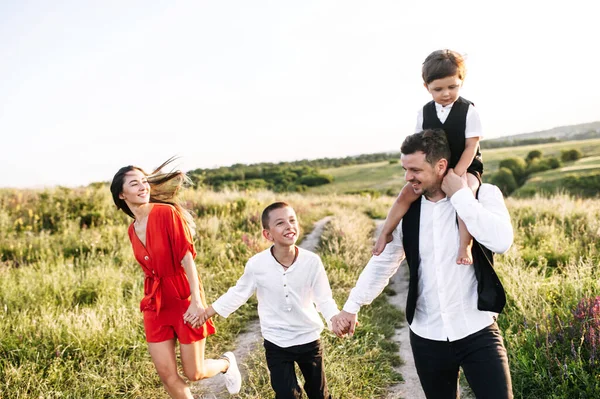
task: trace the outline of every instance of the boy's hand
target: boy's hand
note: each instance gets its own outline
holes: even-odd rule
[[[383,234],[380,234],[373,248],[372,253],[375,257],[381,254],[384,250],[387,244],[393,240],[393,236],[391,234],[387,235]]]
[[[358,325],[357,316],[356,314],[352,314],[343,310],[337,315],[332,317],[331,321],[333,332],[340,338],[347,334],[351,337],[353,336],[356,326]]]
[[[444,192],[449,198],[458,191],[463,188],[468,188],[468,186],[466,174],[463,174],[463,176],[459,176],[455,173],[454,173],[453,169],[449,169],[447,173],[442,182],[442,186],[441,187]]]
[[[187,310],[183,315],[184,323],[190,324],[192,327],[196,328],[196,325],[201,325],[205,323],[199,323],[199,321],[203,319],[205,315],[205,310],[202,305],[192,301],[189,306]]]
[[[211,304],[208,308],[204,309],[201,315],[198,319],[197,322],[192,325],[193,328],[197,328],[203,325],[204,324],[211,318],[216,314],[216,313]]]

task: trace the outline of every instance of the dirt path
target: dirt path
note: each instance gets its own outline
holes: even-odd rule
[[[246,381],[247,376],[246,359],[251,352],[258,346],[262,339],[260,331],[260,325],[257,319],[247,325],[247,331],[239,335],[236,340],[234,353],[244,381]],[[226,399],[230,397],[224,386],[224,380],[221,374],[214,377],[194,384],[192,387],[192,392],[197,399]],[[311,251],[315,251],[326,224],[330,221],[332,217],[328,216],[316,222],[311,233],[302,240],[298,247]]]
[[[415,367],[409,340],[409,327],[405,320],[400,328],[396,329],[393,339],[399,346],[399,355],[404,364],[395,369],[403,376],[404,382],[391,386],[385,399],[425,399],[424,393],[421,387]],[[408,289],[408,283],[409,277],[408,270],[408,266],[404,260],[395,275],[391,278],[389,287],[397,294],[386,298],[389,302],[398,308],[404,311],[406,304]],[[377,225],[375,237],[378,237],[383,226],[383,220],[376,220]]]

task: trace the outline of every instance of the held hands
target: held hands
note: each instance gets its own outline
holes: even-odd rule
[[[453,169],[449,169],[447,173],[442,182],[442,186],[441,187],[444,192],[448,197],[452,197],[456,192],[463,188],[469,188],[467,180],[466,173],[461,176],[459,176],[455,173]]]
[[[197,328],[205,323],[207,318],[205,310],[201,304],[197,304],[193,300],[183,316],[184,322],[192,326],[192,328]]]
[[[346,334],[350,337],[352,337],[354,333],[356,325],[358,327],[357,315],[349,313],[343,310],[336,315],[332,317],[331,320],[332,331],[340,338],[344,337]]]

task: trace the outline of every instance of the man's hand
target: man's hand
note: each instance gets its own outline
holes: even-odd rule
[[[351,337],[353,336],[356,326],[358,325],[357,316],[356,314],[352,314],[343,310],[337,315],[331,318],[332,329],[335,334],[340,338],[347,334]]]
[[[449,169],[446,175],[443,180],[441,188],[448,197],[452,197],[452,195],[463,188],[468,188],[466,173],[461,176],[459,176],[455,173],[453,169]]]

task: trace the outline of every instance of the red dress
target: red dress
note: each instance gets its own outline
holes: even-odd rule
[[[188,324],[184,323],[183,315],[190,305],[190,286],[181,261],[188,250],[195,259],[196,253],[193,243],[193,239],[180,213],[172,205],[155,203],[148,216],[146,231],[146,245],[144,246],[135,232],[133,222],[129,227],[128,231],[135,257],[141,266],[145,274],[144,291],[145,295],[140,304],[140,309],[144,315],[144,324],[147,342],[161,342],[174,338],[178,338],[180,343],[187,344],[203,339],[216,332],[212,320],[195,329]],[[206,307],[203,288],[199,280],[202,305]]]

